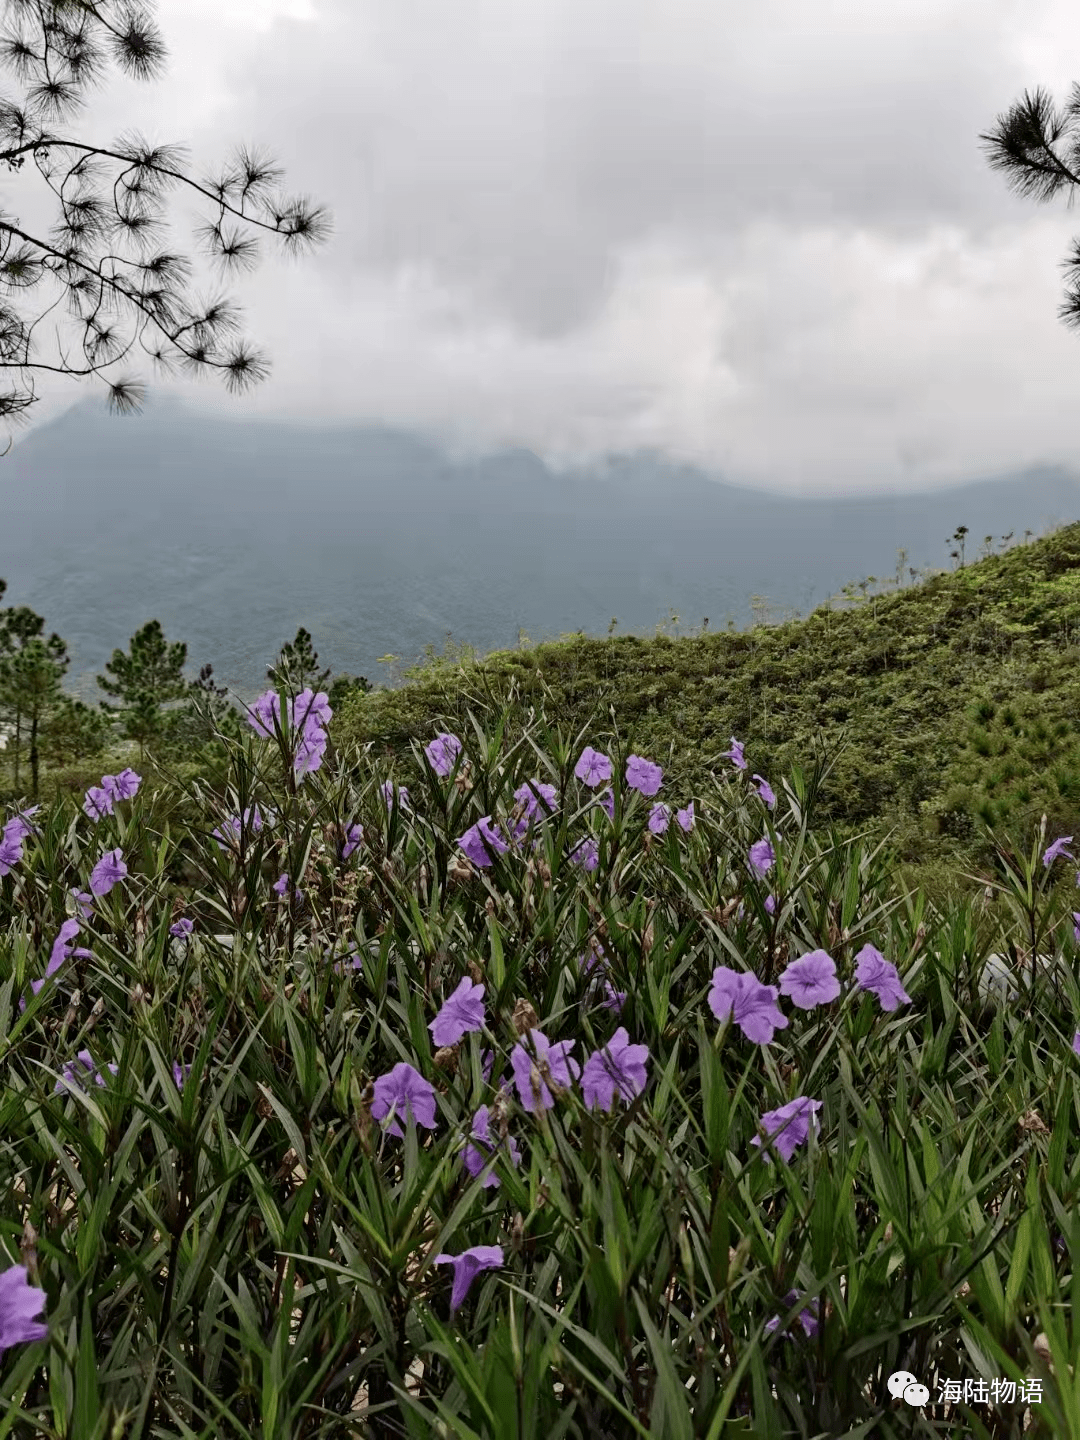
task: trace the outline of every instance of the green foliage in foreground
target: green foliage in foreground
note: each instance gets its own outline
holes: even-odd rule
[[[512,705],[466,715],[463,764],[441,779],[412,740],[410,804],[382,799],[391,768],[369,749],[341,752],[298,784],[273,741],[223,736],[228,788],[186,787],[197,825],[159,824],[151,785],[95,823],[71,800],[58,800],[0,886],[0,1229],[7,1254],[45,1294],[49,1339],[11,1347],[0,1358],[0,1436],[104,1437],[546,1437],[896,1436],[929,1432],[918,1411],[888,1397],[884,1378],[904,1368],[932,1387],[939,1376],[1042,1380],[1034,1434],[1080,1433],[1079,1057],[1070,1048],[1080,1004],[1069,898],[1050,891],[1052,868],[1003,848],[1005,925],[970,900],[948,913],[898,889],[889,852],[810,829],[833,773],[812,748],[788,777],[767,767],[750,740],[744,776],[720,764],[696,792],[693,829],[648,830],[651,805],[622,781],[629,747],[600,721],[579,730],[546,710],[512,739]],[[583,1061],[621,1026],[650,1052],[644,1093],[606,1113],[586,1110],[576,1085],[533,1114],[495,1091],[522,1028],[532,1023]],[[820,947],[834,959],[843,990],[833,1003],[785,1011],[791,1023],[763,1047],[713,1017],[706,996],[718,965],[774,980],[787,960]],[[483,816],[510,817],[517,788],[532,778],[555,786],[559,809],[486,870],[464,864],[456,841]],[[987,953],[1032,938],[1063,950],[1065,967],[1051,978],[1025,977],[1015,1007],[980,1006],[976,976]],[[436,1125],[392,1137],[372,1115],[373,1081],[404,1061],[436,1089]],[[129,873],[93,903],[73,954],[36,994],[56,933],[100,857],[118,848]],[[820,1129],[784,1163],[752,1145],[761,1115],[802,1094],[821,1101]],[[473,1115],[488,1103],[521,1147],[519,1165],[497,1154],[493,1189],[461,1163]],[[428,1026],[466,974],[485,985],[486,1029],[436,1051]],[[1024,1404],[927,1410],[948,1433],[1020,1435]],[[897,968],[911,1002],[890,1013],[852,981],[856,955],[869,943]],[[504,1264],[481,1274],[453,1315],[438,1254],[500,1244]],[[614,820],[572,773],[586,743],[614,759]],[[603,1006],[579,959],[598,945],[625,1003],[619,1016]],[[102,1083],[53,1087],[81,1050],[89,1053]],[[256,806],[273,823],[241,825],[234,845],[210,833]],[[776,856],[767,876],[746,864],[749,848],[768,836]],[[597,840],[599,865],[591,873],[568,858],[584,836]],[[682,807],[692,796],[673,768],[658,798]],[[751,771],[775,784],[775,811],[752,789]],[[364,839],[346,860],[343,840],[359,819]],[[822,1318],[812,1337],[797,1322],[808,1305]],[[181,892],[169,877],[179,865],[195,879]],[[194,922],[190,939],[170,933],[181,915]]]

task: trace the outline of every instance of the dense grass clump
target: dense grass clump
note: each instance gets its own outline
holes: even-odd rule
[[[1043,827],[1027,855],[998,850],[999,914],[969,894],[944,912],[923,892],[898,887],[894,850],[811,824],[836,760],[820,742],[782,772],[734,738],[698,782],[594,713],[578,726],[552,697],[530,709],[520,695],[430,719],[402,757],[332,736],[325,694],[266,694],[241,735],[221,734],[218,779],[146,780],[130,767],[6,820],[0,893],[0,1226],[8,1259],[0,1283],[0,1436],[216,1436],[693,1437],[947,1434],[1077,1434],[1079,1004],[1068,841]],[[1015,1004],[983,999],[979,975],[991,949],[1018,961]],[[931,1390],[923,1411],[889,1395],[886,1380],[903,1369]],[[977,1379],[992,1393],[952,1395],[943,1382]]]

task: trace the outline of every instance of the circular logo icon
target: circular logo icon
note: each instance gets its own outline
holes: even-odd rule
[[[898,1371],[888,1376],[887,1385],[890,1394],[895,1398],[907,1398],[906,1392],[911,1386],[924,1391],[925,1387],[920,1387],[915,1376],[909,1372]],[[920,1401],[909,1401],[909,1403],[926,1403],[921,1399]],[[925,1395],[928,1397],[928,1390]]]

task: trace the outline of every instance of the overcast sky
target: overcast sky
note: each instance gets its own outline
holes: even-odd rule
[[[1080,76],[1080,10],[1062,0],[755,0],[753,6],[690,0],[160,0],[154,9],[171,54],[165,79],[140,85],[115,70],[70,131],[105,144],[133,125],[151,140],[187,143],[195,176],[228,161],[238,140],[263,146],[285,167],[284,189],[326,204],[335,224],[329,242],[292,261],[270,240],[258,270],[224,285],[245,308],[244,333],[271,356],[273,375],[243,399],[229,397],[220,380],[159,382],[146,359],[143,378],[229,415],[388,422],[435,431],[477,450],[523,445],[559,465],[649,446],[742,484],[799,495],[922,490],[1044,462],[1080,468],[1080,337],[1057,320],[1071,239],[1080,233],[1080,210],[1018,197],[988,164],[978,137],[1025,91],[1044,85],[1059,106]],[[54,218],[41,180],[30,167],[0,181],[0,204],[23,219]],[[39,376],[36,422],[104,387]],[[173,243],[194,257],[198,209],[178,192],[170,201]],[[8,72],[0,91],[20,93]]]

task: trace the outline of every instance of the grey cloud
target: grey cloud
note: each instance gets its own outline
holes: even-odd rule
[[[1057,79],[1039,72],[1047,34],[1080,39],[1080,21],[1062,1],[878,0],[872,4],[767,0],[734,8],[700,0],[460,0],[383,5],[352,0],[247,0],[224,13],[206,0],[165,0],[158,13],[174,59],[166,81],[149,89],[118,81],[91,108],[110,135],[141,115],[157,138],[190,141],[197,165],[223,160],[237,139],[265,144],[286,169],[286,186],[330,205],[336,225],[330,244],[288,267],[268,243],[260,273],[236,286],[252,336],[270,350],[275,374],[249,401],[219,399],[210,382],[186,393],[219,409],[312,418],[379,418],[466,435],[475,446],[526,445],[554,460],[650,445],[749,483],[794,491],[905,487],[1030,463],[1080,460],[1068,409],[1080,347],[1055,318],[1072,218],[1066,208],[1019,200],[987,165],[977,136],[1028,86]]]

